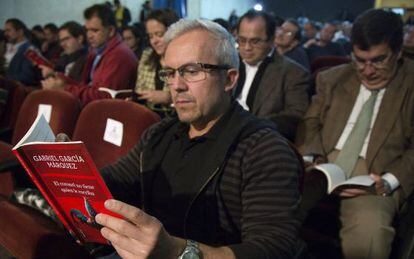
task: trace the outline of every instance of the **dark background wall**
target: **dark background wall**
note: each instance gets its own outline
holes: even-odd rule
[[[357,15],[366,10],[373,7],[375,0],[344,0],[340,1],[336,0],[288,0],[290,1],[282,0],[262,0],[266,10],[274,13],[274,14],[283,18],[295,18],[300,15],[304,15],[312,20],[325,21],[344,19],[353,20]]]

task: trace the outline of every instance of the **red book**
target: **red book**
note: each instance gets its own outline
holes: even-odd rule
[[[24,54],[28,60],[29,59],[34,65],[38,66],[43,65],[48,67],[52,69],[54,69],[54,65],[51,62],[41,55],[41,53],[32,48],[28,48],[25,52]]]
[[[104,201],[113,198],[84,145],[81,141],[71,142],[55,142],[55,137],[49,125],[43,115],[40,114],[24,137],[20,141],[13,149],[13,152],[38,188],[55,212],[63,224],[69,231],[73,235],[82,243],[91,242],[107,244],[107,240],[103,238],[100,232],[101,226],[96,223],[94,218],[97,213],[103,212],[107,214],[119,217],[119,215],[115,215],[104,208]]]

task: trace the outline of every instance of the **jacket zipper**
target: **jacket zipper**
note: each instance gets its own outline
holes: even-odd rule
[[[142,198],[141,206],[142,204],[141,209],[144,211],[146,211],[145,204],[144,184],[143,181],[143,150],[142,152],[141,150],[139,159],[140,161],[140,165],[139,172],[140,176],[141,194],[141,200]]]
[[[192,206],[195,201],[202,191],[212,179],[218,172],[220,168],[220,167],[221,166],[217,167],[213,173],[206,181],[191,201],[189,206],[185,214],[184,221],[184,229],[183,231],[185,236],[187,236],[186,229],[187,220]]]

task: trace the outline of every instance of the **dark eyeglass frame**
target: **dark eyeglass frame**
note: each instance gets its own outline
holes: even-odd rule
[[[229,65],[217,65],[205,63],[197,62],[195,63],[188,63],[183,65],[176,69],[172,68],[164,68],[158,71],[158,77],[159,77],[161,81],[163,81],[167,83],[172,79],[175,77],[176,72],[178,72],[179,76],[185,80],[187,82],[196,82],[201,81],[206,79],[206,73],[211,72],[206,70],[227,70],[231,68]],[[190,76],[191,72],[202,72],[201,77],[200,75],[195,79],[189,79],[189,74]],[[192,68],[197,68],[198,70],[189,71],[185,70],[192,66],[194,67]]]
[[[364,60],[358,57],[352,52],[351,55],[351,59],[356,67],[356,68],[361,70],[364,69],[369,63],[373,68],[378,69],[385,69],[388,65],[395,55],[396,54],[392,52],[386,53],[388,54],[381,55],[370,60]]]
[[[245,46],[248,42],[251,46],[256,47],[257,47],[261,45],[261,44],[269,41],[269,39],[253,38],[250,39],[239,36],[236,38],[236,42],[240,45],[238,46]]]

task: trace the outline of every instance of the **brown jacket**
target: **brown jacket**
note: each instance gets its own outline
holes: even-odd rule
[[[305,113],[308,106],[308,101],[309,73],[294,61],[278,54],[274,52],[270,61],[266,67],[256,93],[251,110],[252,113],[260,118],[269,119],[277,124],[278,129],[285,137],[292,138],[296,132],[297,125]]]
[[[406,59],[400,62],[396,75],[388,85],[383,98],[378,115],[374,124],[368,146],[366,158],[366,164],[369,171],[379,173],[390,172],[394,174],[400,182],[404,196],[412,192],[414,185],[414,68],[414,62]],[[302,154],[317,154],[325,156],[334,150],[352,110],[358,94],[361,82],[357,77],[356,73],[351,64],[346,64],[322,72],[317,79],[317,89],[318,93],[313,100],[298,130],[298,144]]]

